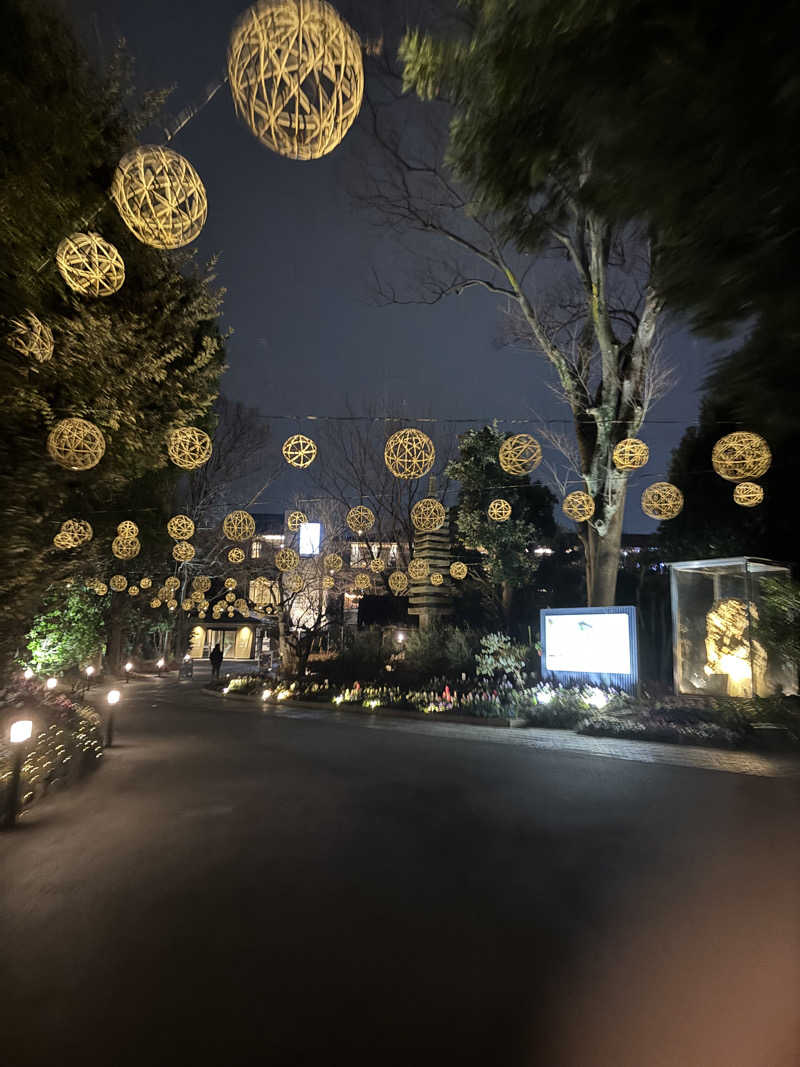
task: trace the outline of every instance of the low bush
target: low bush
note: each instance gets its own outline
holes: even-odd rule
[[[679,724],[662,719],[641,719],[629,718],[623,719],[596,713],[578,723],[574,731],[578,734],[636,740],[642,740],[705,746],[732,748],[742,747],[743,739],[741,733],[715,723],[698,723],[694,725]]]

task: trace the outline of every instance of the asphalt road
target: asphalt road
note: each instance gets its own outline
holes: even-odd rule
[[[800,1060],[800,781],[659,765],[377,729],[367,724],[244,714],[186,684],[165,680],[128,686],[118,718],[117,742],[94,777],[25,813],[17,830],[0,836],[0,1062],[10,1065],[117,1064],[464,1064],[551,1067],[795,1067]]]

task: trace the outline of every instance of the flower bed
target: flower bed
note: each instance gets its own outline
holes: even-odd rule
[[[8,741],[10,722],[20,719],[33,720],[32,739],[27,743],[20,781],[20,805],[24,808],[48,793],[52,789],[65,785],[96,767],[103,756],[102,719],[93,708],[78,704],[63,694],[53,695],[31,683],[0,694],[0,716],[2,720],[2,741],[0,745],[0,793],[3,802],[11,779],[12,747]]]

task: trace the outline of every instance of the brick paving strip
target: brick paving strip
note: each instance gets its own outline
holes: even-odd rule
[[[342,711],[331,707],[287,701],[284,705],[263,709],[264,714],[282,718],[305,719],[330,719],[366,725],[370,728],[410,732],[442,738],[489,741],[502,744],[524,745],[533,748],[636,761],[775,778],[800,778],[800,757],[793,754],[769,754],[633,740],[583,736],[568,730],[534,728],[498,729],[478,723],[459,724],[431,719],[423,721],[384,711],[366,713]]]

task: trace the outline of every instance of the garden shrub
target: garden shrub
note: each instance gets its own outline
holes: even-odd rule
[[[443,675],[453,679],[461,678],[462,674],[472,674],[474,655],[477,644],[477,637],[472,631],[449,625],[441,625],[425,630],[413,630],[409,632],[405,645],[405,657],[402,668],[405,674],[427,679]]]
[[[517,685],[522,686],[527,650],[525,646],[514,644],[509,636],[501,633],[490,633],[481,638],[479,651],[475,657],[476,675],[492,679],[507,680]]]

